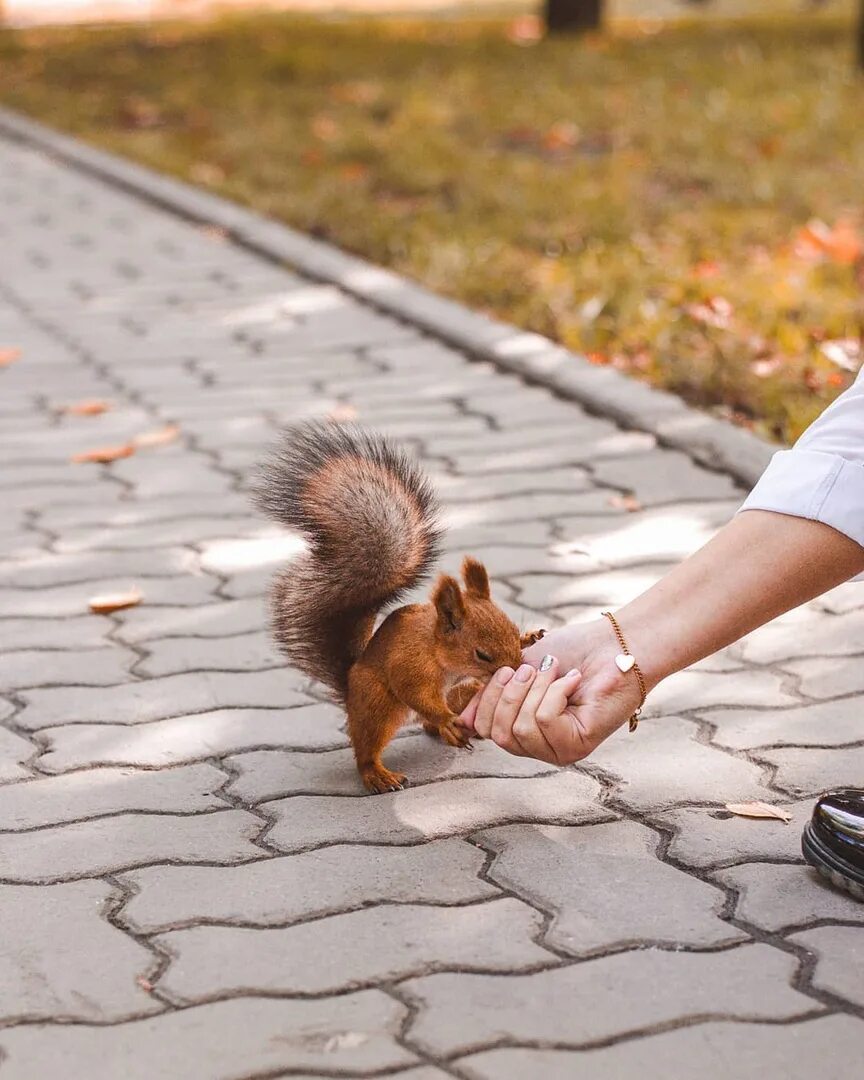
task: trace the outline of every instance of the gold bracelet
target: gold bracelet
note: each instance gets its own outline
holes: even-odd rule
[[[622,652],[615,657],[615,663],[621,673],[625,674],[632,669],[638,681],[641,694],[640,704],[629,719],[629,729],[631,733],[636,731],[641,711],[647,697],[647,689],[643,674],[637,662],[629,650],[617,620],[611,612],[603,611],[602,615],[609,619],[621,648]]]

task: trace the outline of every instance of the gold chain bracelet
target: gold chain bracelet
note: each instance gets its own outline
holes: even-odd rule
[[[622,652],[615,657],[615,663],[621,673],[625,674],[632,669],[637,678],[641,694],[641,702],[629,719],[629,729],[631,733],[636,731],[641,711],[647,697],[647,690],[644,676],[635,658],[630,652],[619,624],[614,615],[610,611],[605,611],[601,614],[608,619],[611,623]]]

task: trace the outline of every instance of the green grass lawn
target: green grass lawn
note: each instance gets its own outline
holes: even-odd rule
[[[852,74],[852,24],[821,17],[625,34],[575,41],[513,42],[509,19],[313,20],[289,16],[255,16],[198,25],[0,32],[0,101],[87,139],[207,187],[397,270],[470,305],[537,331],[774,437],[791,440],[852,378],[864,330],[864,79]]]

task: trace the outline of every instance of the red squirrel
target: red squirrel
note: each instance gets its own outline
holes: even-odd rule
[[[347,713],[347,727],[361,780],[368,791],[378,793],[401,789],[407,778],[382,764],[381,753],[400,727],[416,716],[427,731],[455,747],[471,749],[468,732],[458,723],[459,712],[500,666],[519,667],[522,649],[542,637],[544,630],[523,634],[491,598],[488,574],[482,563],[467,556],[462,565],[462,583],[445,573],[438,576],[427,603],[408,604],[392,610],[375,630],[376,617],[424,579],[438,560],[440,537],[437,500],[428,479],[402,450],[381,436],[353,426],[311,422],[287,429],[268,460],[259,468],[255,493],[258,506],[272,518],[301,534],[308,544],[305,553],[278,572],[271,591],[273,635],[291,663],[328,687]]]

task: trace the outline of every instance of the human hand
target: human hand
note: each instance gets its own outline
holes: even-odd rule
[[[607,737],[633,714],[642,699],[638,684],[632,674],[622,674],[613,662],[620,649],[605,619],[593,623],[553,630],[523,653],[524,662],[515,674],[511,668],[501,668],[461,714],[461,723],[516,756],[528,756],[559,765],[570,764],[587,756]]]

